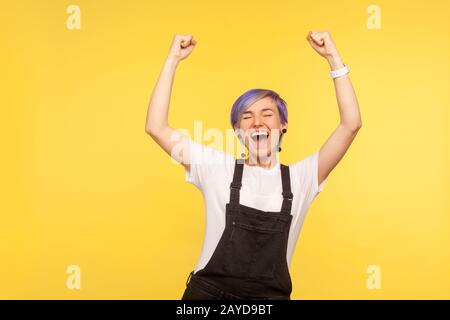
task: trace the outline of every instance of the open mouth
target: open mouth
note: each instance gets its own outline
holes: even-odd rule
[[[258,142],[263,141],[267,141],[267,140],[269,136],[269,132],[267,131],[262,130],[260,131],[256,131],[251,133],[250,136],[253,140],[253,141]]]

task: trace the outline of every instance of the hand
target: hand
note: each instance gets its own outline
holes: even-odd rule
[[[169,52],[169,57],[174,58],[177,62],[182,60],[189,56],[193,50],[197,42],[196,41],[193,37],[192,35],[178,35],[178,34],[174,36]]]
[[[335,70],[343,67],[344,65],[341,58],[331,37],[328,32],[316,32],[310,31],[306,38],[315,51],[319,53],[322,57],[326,58],[330,66],[331,70]]]
[[[327,59],[334,57],[339,55],[337,51],[336,47],[329,33],[327,32],[318,32],[310,31],[306,38],[314,50]]]

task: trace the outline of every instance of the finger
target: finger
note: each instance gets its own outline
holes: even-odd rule
[[[186,35],[182,35],[181,38],[182,40],[189,41],[193,38],[193,36],[189,34],[184,34]]]
[[[321,32],[319,33],[320,37],[324,43],[328,41],[331,41],[332,40],[330,35],[329,32],[325,31],[323,32]]]
[[[315,50],[319,50],[319,46],[315,43],[311,37],[310,37],[307,39],[309,43]]]
[[[322,46],[324,42],[323,38],[318,34],[317,33],[313,33],[311,36],[314,41],[317,45]]]
[[[312,31],[311,32],[310,30],[309,35],[312,39],[317,38],[318,34],[318,32]]]
[[[192,48],[196,45],[196,41],[195,40],[191,40],[189,43],[184,46],[184,48]]]
[[[181,39],[180,43],[182,47],[188,47],[191,43],[191,39],[192,41],[193,37],[192,35],[183,35],[179,38]]]
[[[182,40],[180,43],[181,47],[185,48],[190,46],[191,44],[191,42],[190,41]]]
[[[316,32],[312,32],[311,34],[311,38],[315,40],[319,40],[320,38],[320,34]]]

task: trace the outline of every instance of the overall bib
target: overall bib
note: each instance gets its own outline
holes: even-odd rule
[[[197,272],[192,271],[187,279],[185,291],[181,300],[188,300],[201,299],[205,300],[264,299],[272,299],[289,300],[292,289],[292,284],[286,257],[289,232],[292,218],[291,209],[293,196],[290,183],[289,167],[280,163],[283,202],[280,212],[263,211],[240,204],[239,200],[244,164],[242,159],[236,159],[233,180],[230,185],[230,201],[226,205],[226,225],[219,242],[211,258],[205,267]]]

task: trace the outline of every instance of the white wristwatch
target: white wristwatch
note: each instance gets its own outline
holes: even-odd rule
[[[345,66],[341,68],[330,72],[331,77],[334,79],[338,77],[342,76],[350,72],[349,71],[347,64],[342,64]]]

